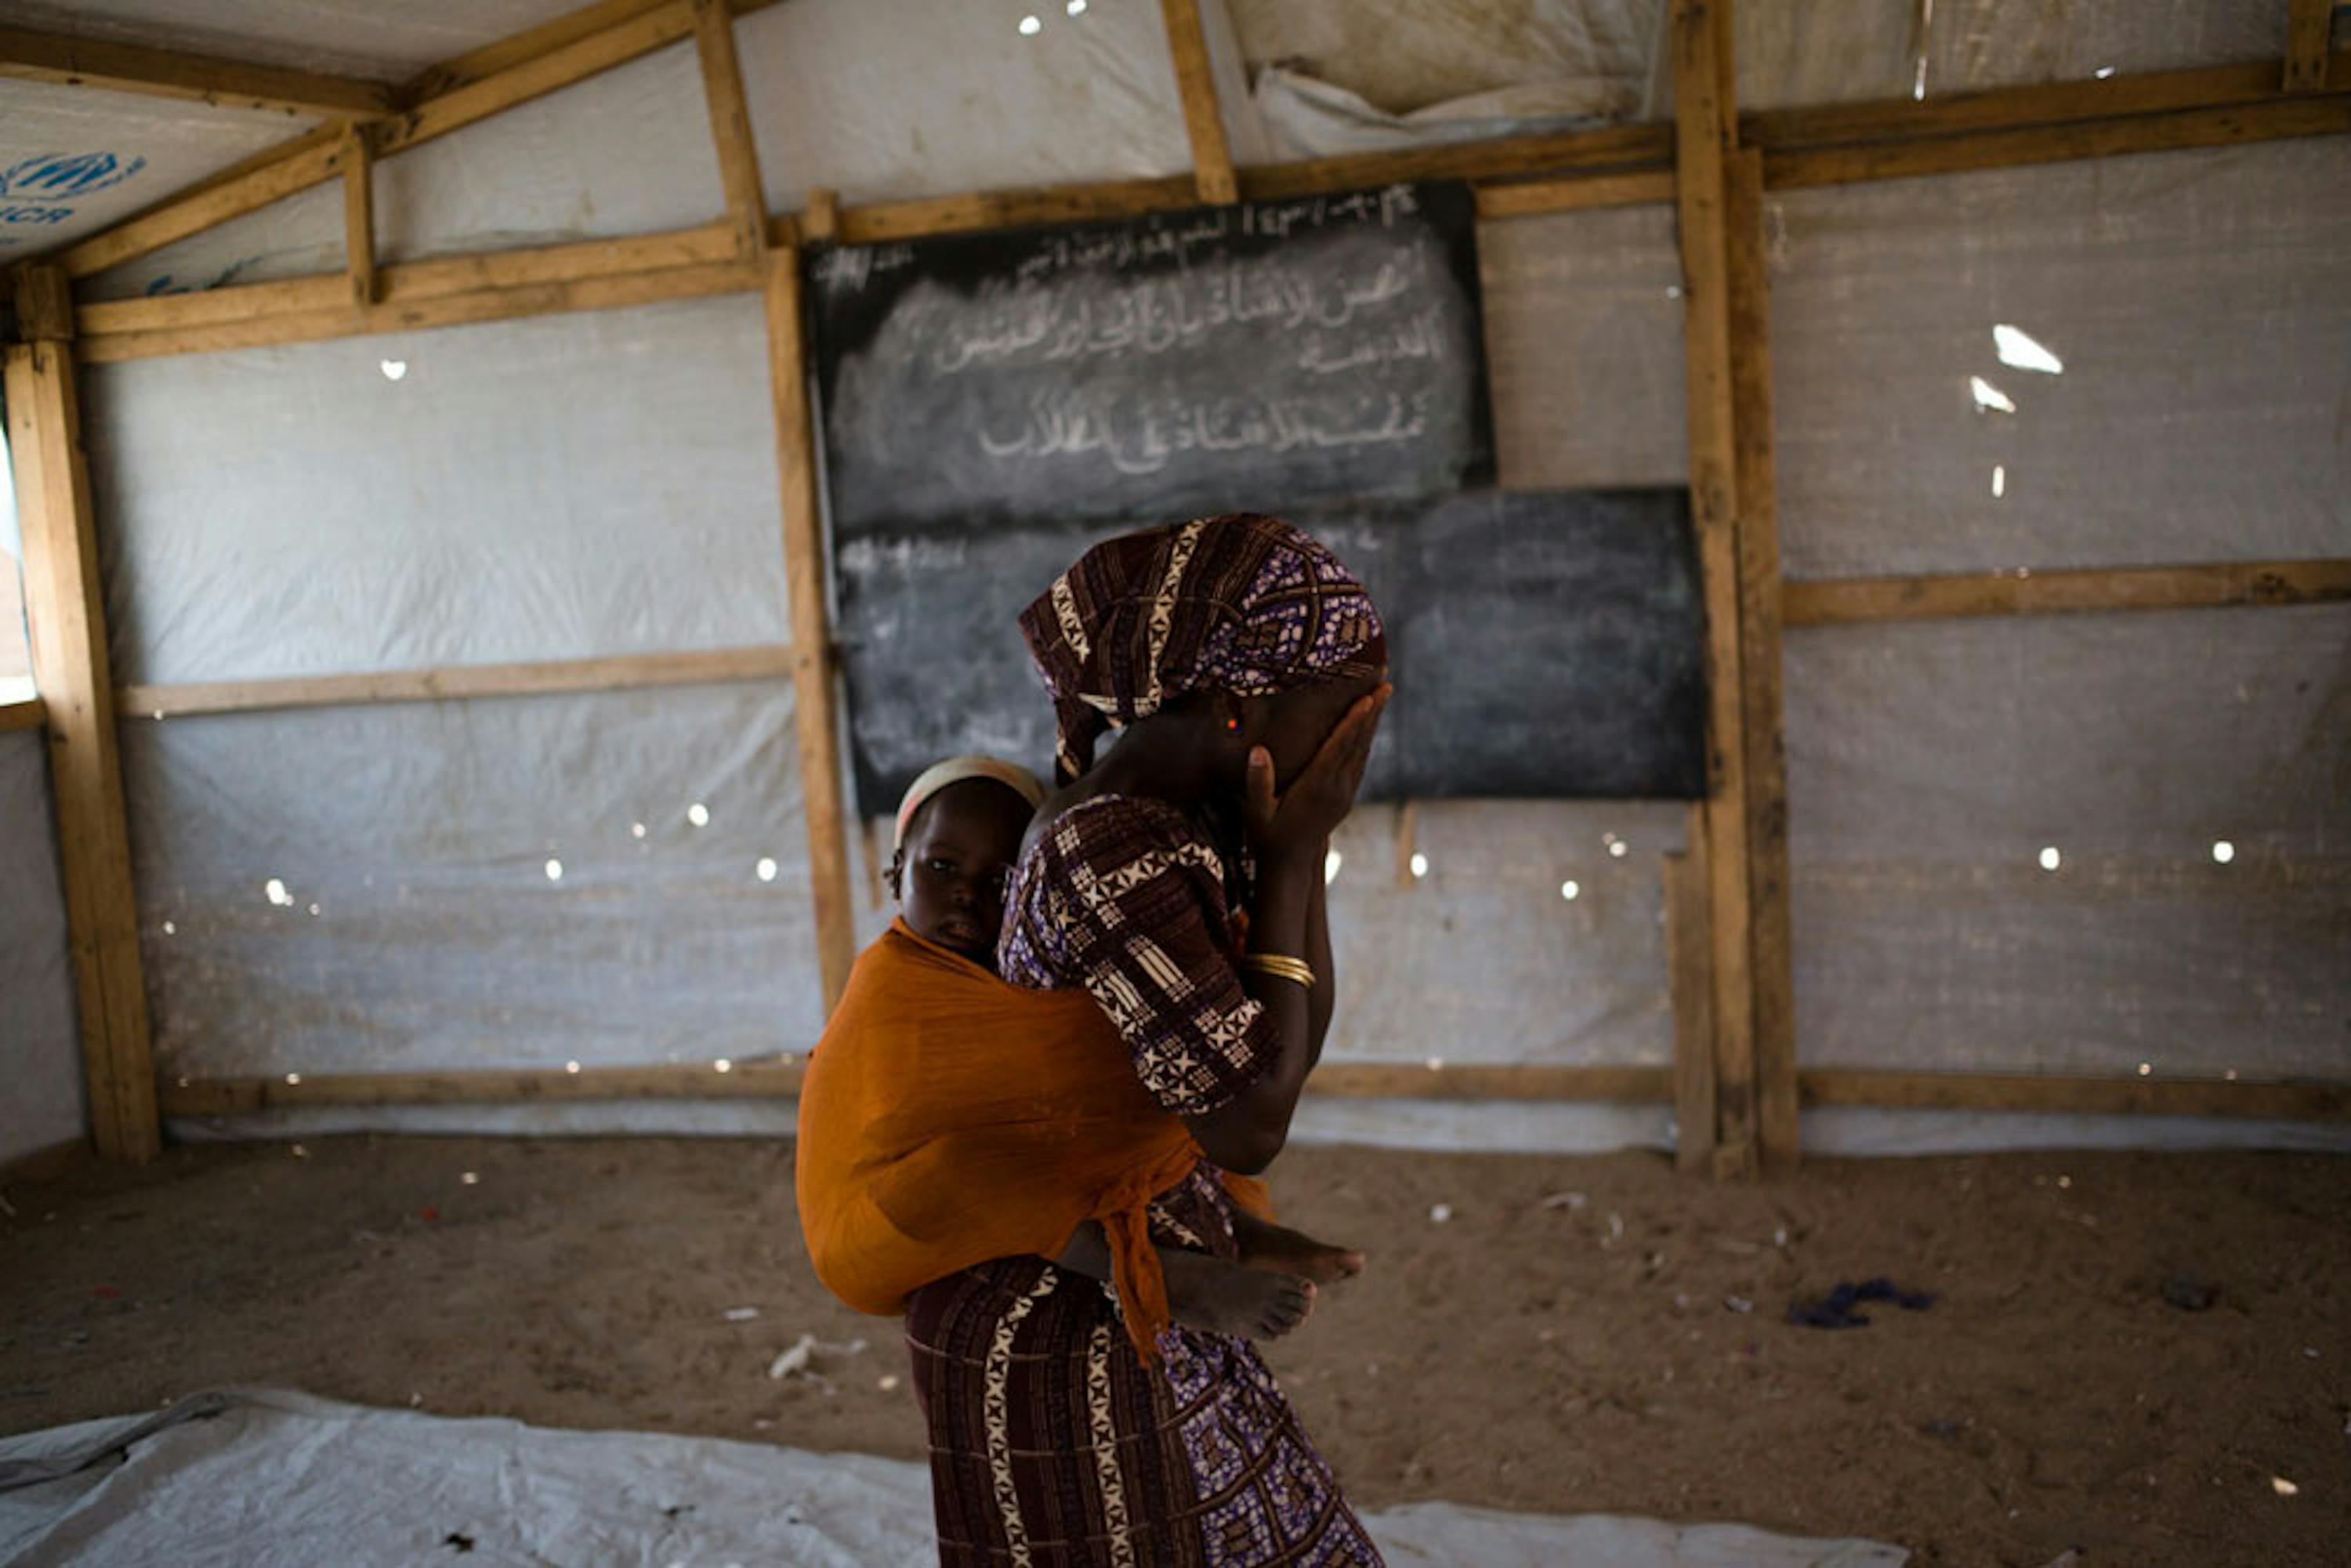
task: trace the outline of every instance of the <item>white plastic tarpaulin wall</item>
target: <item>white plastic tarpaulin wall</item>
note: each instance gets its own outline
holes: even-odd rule
[[[768,684],[128,720],[122,742],[160,1070],[170,1076],[711,1060],[806,1048],[820,1024],[789,685]],[[116,668],[125,680],[188,683],[780,643],[788,637],[772,420],[758,300],[741,297],[376,339],[94,367],[87,381],[93,484],[105,546]]]
[[[38,731],[0,732],[0,1071],[5,1073],[6,1092],[0,1094],[0,1162],[78,1139],[87,1132],[83,1072],[68,957],[65,907],[58,873],[57,836],[50,803],[47,748]]]
[[[1787,654],[1801,1037],[1811,1063],[2127,1070],[2170,1030],[2180,1071],[2319,1069],[2342,999],[2309,951],[2341,911],[2341,843],[2322,812],[2342,796],[2342,613],[2323,610],[1793,632]],[[769,685],[130,723],[123,741],[160,1054],[184,1074],[696,1060],[805,1047],[818,1017],[788,690]],[[2332,140],[1799,193],[1771,200],[1782,530],[1792,576],[2345,554],[2346,454],[2329,414],[2350,358],[2339,281],[2346,149]],[[739,298],[90,369],[85,382],[119,679],[173,683],[728,646],[787,635],[759,305]],[[1677,805],[1456,803],[1419,813],[1426,877],[1398,879],[1393,818],[1368,811],[1344,832],[1332,905],[1350,987],[1331,1059],[1663,1065],[1672,1042],[1656,855],[1682,841]],[[770,204],[829,185],[852,203],[1068,180],[1181,173],[1191,161],[1155,6],[1041,7],[1031,35],[987,6],[791,0],[737,25]],[[1421,6],[1250,0],[1203,8],[1238,157],[1248,162],[1537,121],[1483,115],[1658,114],[1660,0],[1468,7],[1450,36]],[[1677,483],[1687,474],[1673,213],[1661,205],[1485,225],[1480,233],[1501,482],[1522,487]],[[388,258],[709,223],[723,208],[693,48],[679,44],[379,166],[379,231]],[[2085,72],[2015,0],[1942,0],[1923,39],[1907,0],[1741,6],[1741,101],[1755,105],[1902,95],[1925,56],[1932,91]],[[1663,1108],[1315,1103],[1309,1131],[1499,1148],[1670,1139]],[[295,62],[394,76],[545,16],[421,5],[391,19],[330,5],[237,16]],[[339,268],[340,195],[325,186],[99,278],[110,295]],[[2095,6],[2069,43],[2131,70],[2276,55],[2283,7]],[[235,1124],[785,1126],[789,1107],[712,1104],[316,1113]],[[1919,1121],[1808,1118],[1811,1146],[1899,1146]],[[1992,326],[2020,325],[2064,361],[2062,376],[2001,362]],[[2237,841],[2236,883],[2210,883],[2210,836]],[[149,25],[161,0],[113,0],[90,16]],[[1343,111],[1267,121],[1273,94]],[[2126,919],[2104,887],[2162,891]],[[2041,842],[2056,842],[2077,875],[2039,872]],[[2064,1123],[2084,1140],[2159,1124]],[[1979,411],[1978,375],[2016,407]]]
[[[1800,1057],[1809,1066],[2340,1078],[2351,1004],[2342,934],[2350,927],[2351,608],[2327,605],[1797,628],[1788,635],[1785,674]],[[2351,145],[2325,139],[1792,193],[1770,202],[1779,501],[1783,561],[1792,579],[2351,556],[2351,315],[2340,267],[2351,246]]]

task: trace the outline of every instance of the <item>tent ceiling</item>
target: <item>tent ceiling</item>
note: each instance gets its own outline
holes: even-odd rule
[[[391,5],[377,0],[76,0],[69,5],[32,0],[0,6],[0,19],[13,26],[61,34],[193,51],[256,63],[393,80],[577,10],[584,0],[404,0]]]

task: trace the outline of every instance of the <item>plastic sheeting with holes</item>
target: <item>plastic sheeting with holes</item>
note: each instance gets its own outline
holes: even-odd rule
[[[2343,920],[2344,612],[2322,609],[1796,631],[1787,651],[1800,1034],[1807,1061],[1865,1066],[2318,1071],[2344,1022],[2343,970],[2313,946]],[[768,685],[129,723],[125,742],[159,1048],[178,1072],[546,1065],[799,1050],[816,1019],[788,691]],[[1782,528],[1792,576],[2346,554],[2345,143],[2335,139],[1789,193],[1771,201]],[[194,681],[724,646],[785,635],[769,408],[758,304],[747,298],[91,369],[89,420],[120,679]],[[1656,1064],[1670,1050],[1656,854],[1681,838],[1679,809],[1568,804],[1425,809],[1426,878],[1398,886],[1393,823],[1376,812],[1348,825],[1332,896],[1348,987],[1332,1059]],[[1180,172],[1190,162],[1155,7],[1044,8],[1033,37],[943,0],[909,9],[794,0],[738,27],[771,202],[826,184],[855,202],[1059,180]],[[1501,481],[1518,487],[1678,482],[1687,473],[1672,213],[1662,205],[1481,225]],[[1454,7],[1526,26],[1378,56],[1351,37],[1410,37],[1405,4],[1204,6],[1243,161],[1390,139],[1458,134],[1448,103],[1586,79],[1612,114],[1658,60],[1637,3]],[[721,205],[692,49],[676,46],[382,165],[379,222],[388,256],[671,228],[716,219]],[[2013,0],[1943,0],[1923,41],[1908,0],[1741,6],[1741,99],[1756,105],[1901,95],[1924,53],[1932,90],[2064,75],[2274,56],[2271,4],[2074,7],[2065,50]],[[1670,1136],[1662,1109],[1318,1103],[1301,1125],[1383,1140],[1523,1148]],[[340,220],[329,188],[196,237],[100,282],[131,293],[339,266]],[[1230,78],[1268,56],[1362,106],[1273,148]],[[334,1113],[342,1124],[617,1124],[611,1108]],[[785,1106],[632,1109],[666,1126],[788,1125]],[[1924,1122],[1843,1113],[1807,1121],[1852,1147]],[[2020,327],[2064,372],[2002,361],[1999,324]],[[2014,408],[1979,408],[1979,376]]]
[[[1796,628],[1788,635],[1785,673],[1799,1050],[1807,1065],[2168,1074],[2340,1077],[2351,1003],[2342,933],[2351,927],[2351,607],[2323,605]],[[2351,556],[2351,317],[2339,274],[2351,237],[2351,144],[2326,139],[1787,193],[1771,200],[1779,517],[1786,570],[1793,578]]]
[[[456,1418],[339,1404],[288,1391],[251,1389],[193,1395],[159,1414],[85,1423],[0,1439],[0,1552],[15,1561],[141,1568],[230,1558],[251,1568],[290,1568],[329,1561],[417,1563],[465,1552],[490,1563],[580,1563],[653,1568],[664,1563],[788,1563],[817,1568],[871,1568],[935,1562],[928,1469],[918,1463],[699,1437],[538,1428],[504,1418]],[[1596,1568],[1901,1568],[1907,1551],[1862,1539],[1793,1538],[1737,1524],[1678,1524],[1603,1514],[1556,1517],[1425,1501],[1365,1513],[1365,1526],[1395,1568],[1477,1563],[1489,1568],[1542,1568],[1567,1561]]]
[[[42,733],[35,730],[0,733],[0,1070],[6,1073],[7,1092],[0,1095],[0,1162],[82,1137],[87,1130],[83,1078],[46,747]]]
[[[168,1075],[371,1071],[705,1060],[806,1049],[820,1025],[789,684],[769,683],[125,720],[123,752],[160,1069]],[[771,408],[758,301],[746,297],[98,368],[89,377],[89,434],[119,672],[129,681],[206,682],[778,643],[788,636]]]

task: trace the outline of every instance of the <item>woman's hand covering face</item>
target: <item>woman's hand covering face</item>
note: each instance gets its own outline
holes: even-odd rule
[[[1249,760],[1247,821],[1252,845],[1263,854],[1320,853],[1331,834],[1348,814],[1359,791],[1381,716],[1394,689],[1384,682],[1357,700],[1338,721],[1303,770],[1278,795],[1274,754],[1265,747],[1254,747]]]

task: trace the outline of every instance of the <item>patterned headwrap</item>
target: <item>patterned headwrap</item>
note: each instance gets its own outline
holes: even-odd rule
[[[1021,615],[1019,626],[1057,708],[1059,776],[1066,782],[1090,768],[1095,741],[1107,727],[1149,716],[1181,696],[1202,690],[1264,697],[1322,679],[1373,673],[1374,665],[1360,656],[1384,634],[1378,613],[1364,587],[1329,549],[1289,523],[1262,514],[1235,513],[1150,529],[1106,541],[1088,551]]]

